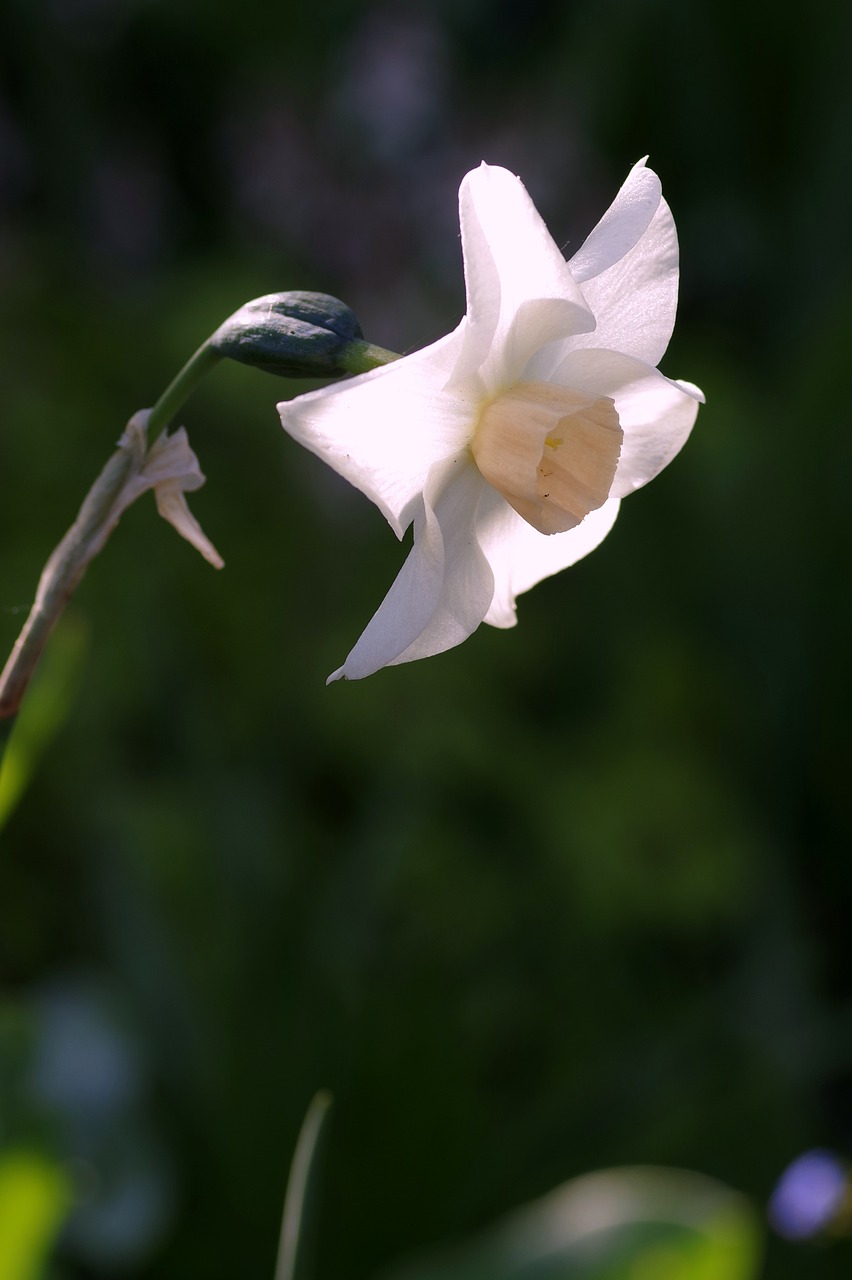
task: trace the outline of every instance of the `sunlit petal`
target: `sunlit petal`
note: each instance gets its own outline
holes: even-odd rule
[[[395,665],[442,652],[464,641],[483,620],[493,595],[493,578],[488,561],[477,546],[474,532],[479,504],[488,487],[465,455],[434,468],[424,491],[421,510],[416,517],[414,545],[392,587],[345,662],[328,680],[364,678],[386,665]]]
[[[468,301],[467,314],[470,327],[464,352],[453,375],[453,385],[458,385],[471,373],[478,370],[489,392],[503,389],[522,369],[505,365],[507,353],[514,363],[526,344],[516,329],[510,341],[516,315],[526,302],[559,301],[548,315],[548,340],[594,329],[595,320],[563,257],[520,180],[505,169],[484,164],[465,177],[460,192],[460,220]]]
[[[646,158],[634,165],[609,208],[568,263],[574,279],[581,284],[609,269],[633,249],[646,231],[659,206],[662,195],[661,183],[657,175],[646,167]]]
[[[510,627],[516,624],[515,598],[546,578],[574,564],[600,545],[613,526],[619,510],[619,501],[611,499],[590,514],[574,529],[550,536],[539,533],[494,493],[488,500],[481,503],[477,528],[478,541],[491,567],[494,578],[494,592],[492,602],[484,620],[497,627]]]
[[[621,452],[610,492],[611,496],[620,498],[649,482],[676,456],[690,434],[703,396],[697,387],[668,379],[652,366],[615,351],[581,350],[569,354],[554,373],[554,379],[570,388],[607,396],[613,400],[623,433]]]
[[[380,508],[399,537],[412,518],[430,470],[436,461],[453,455],[466,444],[475,410],[460,397],[441,390],[460,348],[463,333],[461,325],[454,333],[423,350],[371,372],[279,404],[282,425],[290,434],[363,492]]]
[[[635,167],[613,205],[570,264],[583,281],[582,290],[598,322],[593,335],[578,335],[571,345],[614,349],[656,365],[663,356],[673,332],[678,295],[679,263],[677,234],[670,209],[661,195],[658,177],[643,165]]]

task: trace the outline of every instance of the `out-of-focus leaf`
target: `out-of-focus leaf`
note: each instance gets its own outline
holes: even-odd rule
[[[85,971],[67,971],[36,989],[0,1000],[0,1126],[10,1151],[32,1151],[49,1140],[54,1170],[73,1169],[76,1195],[63,1226],[63,1255],[97,1275],[114,1276],[137,1268],[155,1251],[172,1222],[175,1206],[175,1182],[172,1163],[159,1120],[148,1104],[147,1056],[129,1002],[107,982]],[[6,1219],[0,1210],[0,1280],[5,1280]]]
[[[72,1198],[69,1179],[58,1165],[34,1151],[16,1150],[0,1155],[0,1280],[36,1280],[40,1277],[53,1241],[71,1205]]]
[[[51,638],[40,666],[25,697],[0,759],[0,830],[4,826],[30,782],[41,755],[64,722],[70,710],[87,641],[87,631],[81,620],[67,616]]]
[[[757,1276],[762,1249],[762,1227],[747,1200],[708,1178],[682,1171],[652,1168],[629,1168],[601,1171],[572,1181],[517,1213],[472,1243],[393,1273],[393,1280],[752,1280]]]

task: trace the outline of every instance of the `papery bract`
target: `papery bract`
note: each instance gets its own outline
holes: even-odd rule
[[[206,483],[197,458],[189,444],[186,430],[182,427],[172,433],[164,431],[145,452],[145,443],[150,410],[142,410],[132,417],[120,443],[123,447],[141,450],[139,464],[125,484],[113,508],[114,522],[144,491],[153,490],[159,514],[166,520],[215,568],[223,568],[225,563],[190,511],[184,493],[199,490]]]
[[[657,176],[641,162],[633,168],[611,207],[567,264],[520,181],[506,170],[485,165],[467,175],[460,188],[460,220],[467,298],[467,313],[454,332],[422,351],[365,374],[278,405],[285,429],[376,502],[399,538],[413,522],[415,543],[395,582],[335,678],[364,678],[382,667],[436,654],[464,641],[483,620],[501,628],[514,625],[516,596],[595,549],[613,526],[621,498],[651,480],[678,452],[692,428],[702,394],[694,385],[665,378],[656,367],[673,333],[678,287],[678,249],[674,224]]]

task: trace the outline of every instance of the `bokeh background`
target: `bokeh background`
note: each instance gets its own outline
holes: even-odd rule
[[[212,5],[201,0],[4,0],[0,15],[0,642],[10,649],[44,563],[132,411],[151,402],[196,346],[246,299],[282,288],[327,290],[353,306],[370,341],[405,352],[446,333],[464,309],[455,196],[462,174],[485,159],[518,172],[569,254],[604,211],[634,160],[648,152],[677,218],[683,259],[680,323],[662,368],[702,385],[709,401],[681,458],[627,507],[600,551],[521,600],[516,631],[481,630],[453,653],[325,689],[404,557],[379,513],[280,432],[274,401],[305,388],[236,365],[217,369],[181,415],[209,481],[192,506],[228,564],[218,576],[142,502],[132,509],[81,589],[45,667],[22,795],[0,835],[0,1143],[40,1156],[71,1181],[76,1205],[53,1252],[50,1277],[272,1277],[287,1166],[312,1092],[327,1085],[337,1100],[325,1167],[318,1277],[366,1277],[445,1240],[462,1238],[571,1177],[610,1165],[657,1164],[701,1171],[746,1194],[759,1216],[788,1161],[815,1145],[852,1157],[849,483],[852,437],[843,391],[852,347],[850,6],[826,2],[786,18],[776,6],[720,0],[443,0]],[[848,1239],[793,1244],[767,1234],[765,1276],[847,1277],[852,1251]]]

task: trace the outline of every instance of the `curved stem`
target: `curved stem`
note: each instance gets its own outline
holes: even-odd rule
[[[89,562],[112,531],[122,507],[117,506],[125,484],[143,464],[146,446],[144,434],[133,452],[121,445],[109,461],[84,502],[76,521],[49,559],[40,580],[36,600],[24,628],[0,677],[0,720],[14,717],[52,629],[86,570]],[[153,435],[168,426],[200,381],[224,356],[213,344],[214,335],[203,343],[166,388],[147,415],[146,429]],[[338,367],[350,374],[362,373],[399,359],[398,354],[364,341],[352,341],[343,346]]]
[[[322,1147],[327,1131],[327,1122],[332,1102],[331,1094],[322,1089],[313,1098],[301,1128],[287,1186],[275,1276],[275,1280],[310,1280],[312,1233],[316,1221],[319,1173],[318,1168]]]
[[[152,434],[167,426],[188,398],[200,380],[224,357],[212,347],[208,339],[195,353],[166,388],[150,411],[148,427]]]
[[[144,432],[128,430],[104,467],[84,500],[74,523],[50,556],[41,574],[33,606],[0,677],[0,720],[15,716],[52,630],[85,573],[89,562],[100,549],[117,523],[120,512],[119,501],[125,487],[143,464],[146,448]]]
[[[144,431],[132,449],[121,445],[112,456],[87,496],[74,524],[50,557],[41,576],[34,605],[0,678],[0,720],[14,717],[53,628],[91,561],[118,520],[113,514],[125,485],[142,466],[147,445]],[[147,430],[159,430],[167,426],[199,382],[222,357],[207,340],[196,352],[162,393],[147,417]]]

